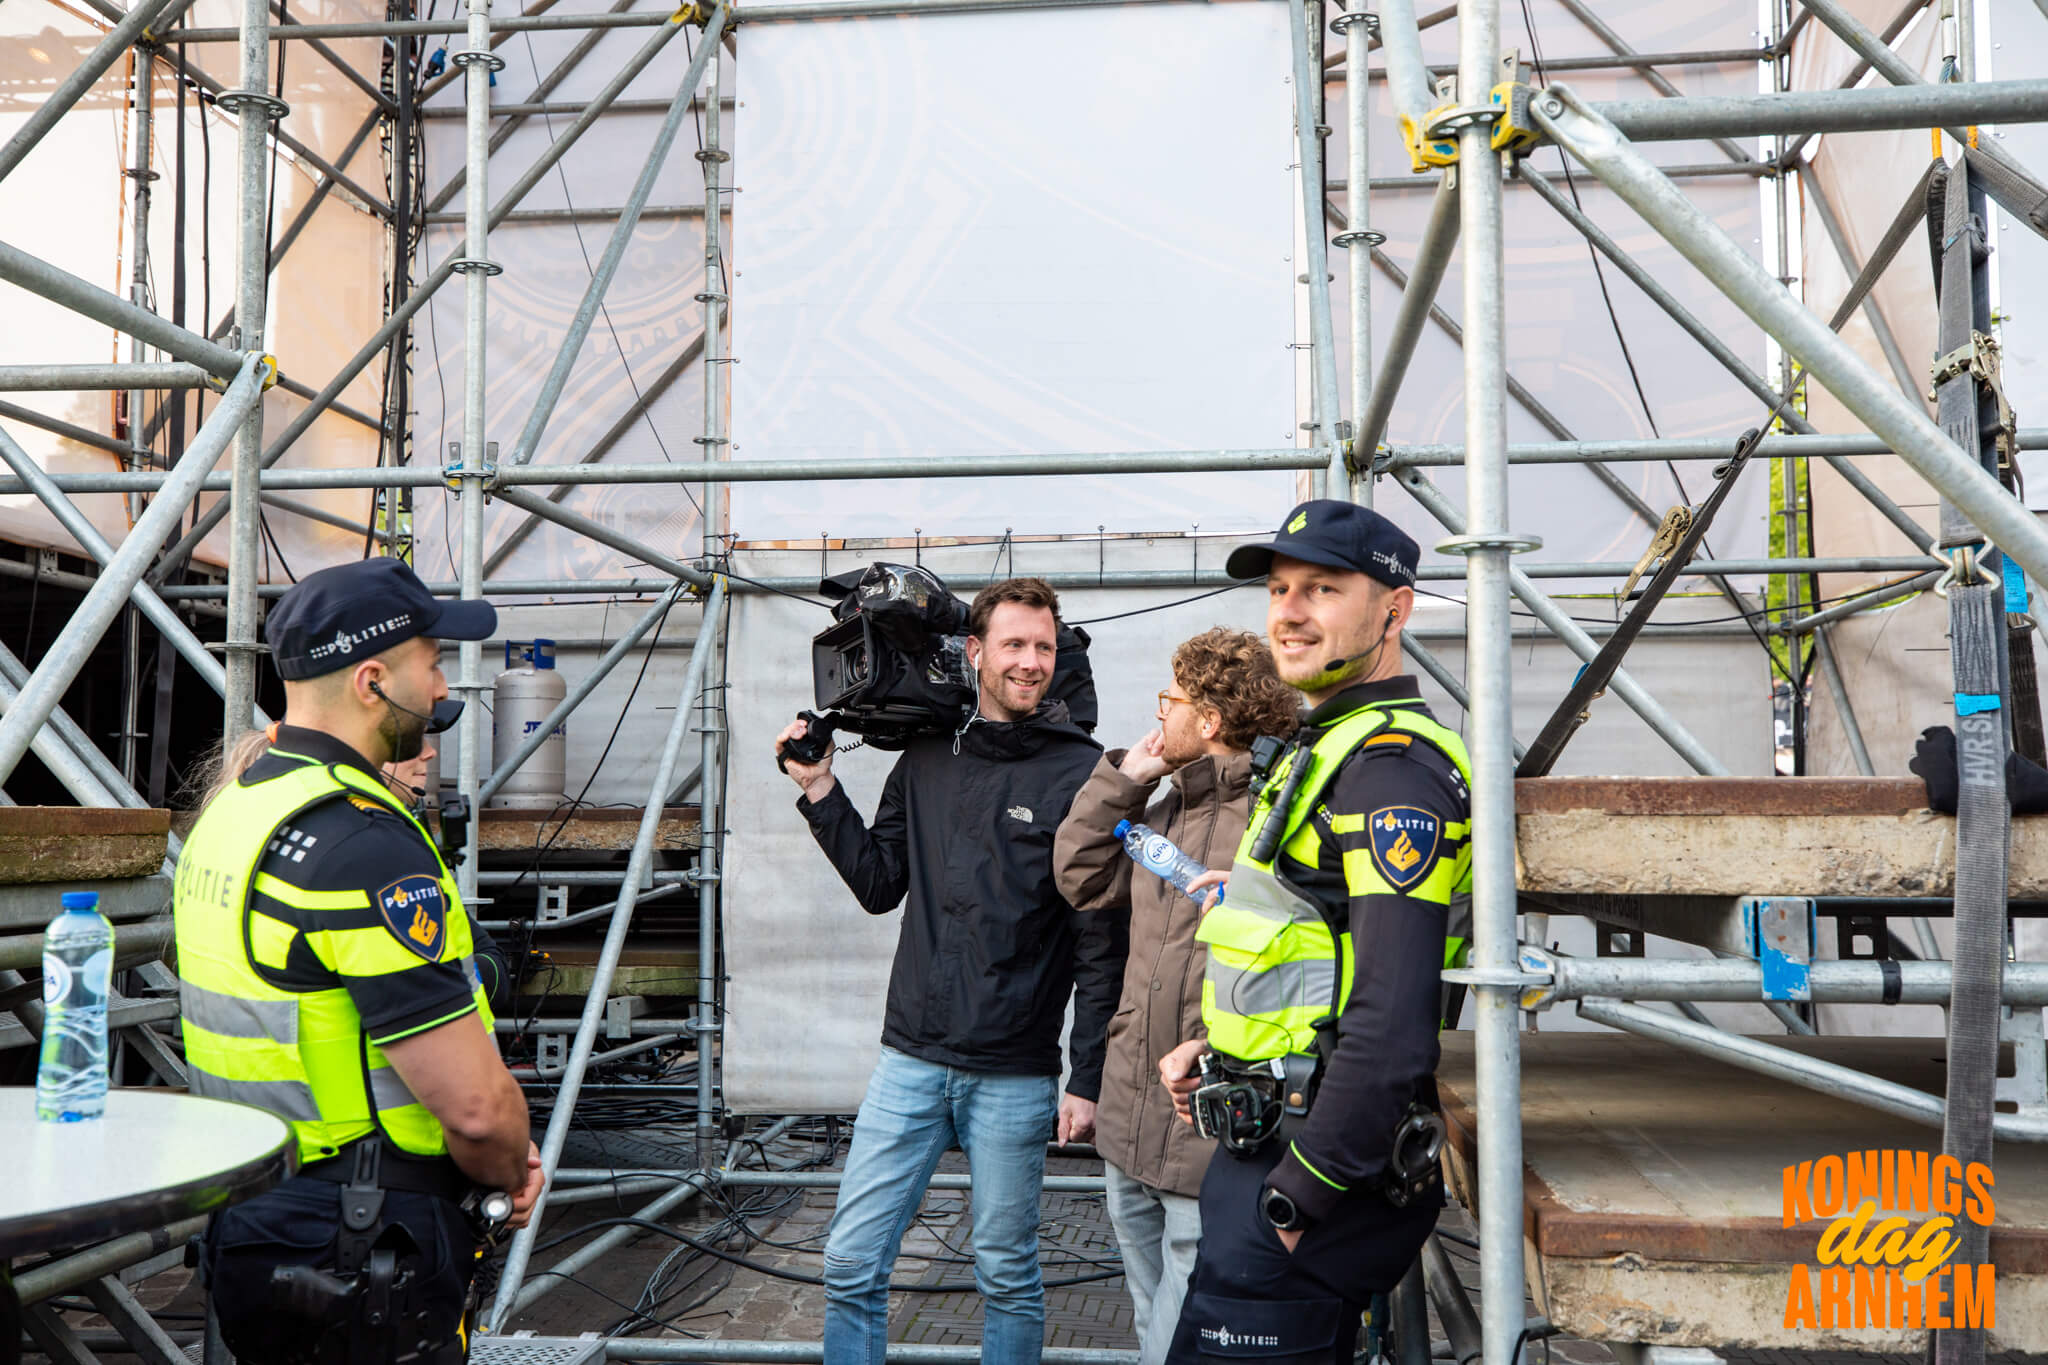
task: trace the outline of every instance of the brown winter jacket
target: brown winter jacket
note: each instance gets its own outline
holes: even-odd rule
[[[1057,889],[1077,911],[1129,913],[1129,945],[1121,1000],[1110,1024],[1094,1141],[1102,1155],[1126,1174],[1160,1190],[1196,1197],[1214,1146],[1177,1119],[1157,1072],[1158,1060],[1182,1042],[1200,1036],[1205,953],[1194,938],[1200,914],[1196,904],[1132,862],[1113,834],[1114,826],[1124,818],[1148,825],[1212,868],[1229,869],[1248,821],[1249,754],[1201,757],[1173,772],[1166,795],[1153,803],[1154,785],[1133,783],[1118,770],[1125,750],[1106,753],[1077,795],[1055,838],[1054,865]]]

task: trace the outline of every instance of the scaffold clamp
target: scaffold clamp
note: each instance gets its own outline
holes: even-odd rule
[[[1547,950],[1535,944],[1521,944],[1518,950],[1518,965],[1525,979],[1518,1003],[1520,1009],[1527,1011],[1546,1010],[1555,1003],[1555,957]]]
[[[1490,94],[1491,103],[1499,112],[1491,133],[1490,146],[1494,151],[1504,151],[1517,156],[1526,155],[1543,141],[1544,135],[1535,122],[1531,110],[1533,91],[1525,82],[1511,80],[1495,85]]]
[[[473,466],[468,462],[465,452],[465,442],[451,440],[447,445],[447,457],[442,468],[443,479],[451,491],[459,491],[463,480],[473,478],[483,479],[487,489],[497,486],[498,472],[498,441],[485,442],[482,460]]]

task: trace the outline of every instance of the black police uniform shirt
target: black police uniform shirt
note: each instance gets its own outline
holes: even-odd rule
[[[411,821],[373,798],[352,793],[325,799],[280,825],[256,869],[302,891],[368,891],[374,900],[377,889],[408,878],[439,879],[438,859]],[[344,976],[318,961],[303,933],[295,935],[283,969],[253,964],[257,973],[281,990],[302,991],[346,988],[371,1042],[382,1047],[474,1012],[475,1004],[462,963],[418,961],[404,970],[373,976]],[[244,786],[276,777],[309,761],[352,767],[376,779],[378,770],[349,745],[324,732],[280,724],[269,747],[240,779]],[[252,888],[249,907],[305,931],[391,926],[376,905],[357,910],[302,911]],[[503,971],[502,962],[475,925],[477,968],[490,996]]]
[[[1314,812],[1320,856],[1312,869],[1284,853],[1279,866],[1288,878],[1321,905],[1335,926],[1350,928],[1356,976],[1311,1113],[1265,1183],[1289,1196],[1312,1220],[1328,1216],[1349,1194],[1377,1190],[1398,1122],[1410,1101],[1434,1098],[1442,967],[1449,909],[1408,894],[1353,894],[1344,872],[1345,855],[1373,857],[1370,822],[1372,815],[1398,807],[1413,824],[1436,823],[1436,838],[1422,865],[1402,870],[1401,884],[1419,888],[1442,861],[1457,857],[1470,835],[1451,836],[1450,825],[1469,826],[1471,797],[1454,763],[1433,745],[1381,734],[1353,753],[1326,788]],[[1369,703],[1405,702],[1399,709],[1428,715],[1412,675],[1352,686],[1308,712],[1299,739],[1311,744],[1329,724]],[[1331,832],[1337,816],[1350,816],[1345,834]]]

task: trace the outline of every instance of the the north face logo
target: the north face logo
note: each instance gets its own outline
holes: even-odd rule
[[[1007,812],[1009,817],[1020,822],[1030,824],[1033,820],[1033,813],[1030,808],[1019,805],[1010,807]]]

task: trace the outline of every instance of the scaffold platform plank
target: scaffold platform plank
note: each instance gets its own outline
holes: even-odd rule
[[[159,871],[168,846],[170,812],[159,809],[0,806],[0,884],[30,884],[146,876]]]
[[[632,849],[644,811],[636,807],[587,808],[570,812],[565,804],[559,811],[486,807],[477,825],[477,846],[484,852],[506,853],[533,852],[545,848],[550,854],[576,852],[622,852]],[[663,810],[654,846],[658,852],[697,849],[701,827],[700,809],[695,806],[670,806]]]
[[[1672,896],[1817,895],[1872,897],[1948,897],[1953,891],[1956,819],[1927,810],[1924,787],[1917,779],[1813,778],[1542,778],[1517,781],[1517,882],[1524,891],[1559,894]],[[2023,817],[2013,820],[2009,894],[2016,899],[2048,899],[2048,818]]]
[[[1834,1219],[1817,1215],[1786,1225],[1786,1168],[1826,1157],[1885,1150],[1941,1152],[1941,1132],[1852,1103],[1626,1034],[1523,1033],[1520,1109],[1524,1148],[1523,1220],[1530,1292],[1542,1312],[1572,1337],[1645,1344],[1807,1350],[1918,1351],[1924,1330],[1787,1326],[1788,1296],[1796,1265],[1820,1272],[1819,1240]],[[2007,1143],[1996,1149],[1991,1249],[1997,1303],[1990,1351],[2048,1351],[2048,1147]],[[1776,1044],[1938,1095],[1942,1094],[1942,1038],[1771,1038]],[[1476,1212],[1477,1097],[1472,1034],[1445,1033],[1438,1082],[1450,1133],[1446,1162],[1453,1195]],[[1931,1213],[1902,1212],[1916,1231]]]

